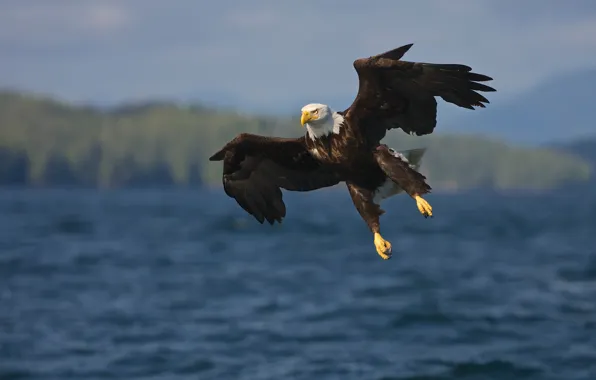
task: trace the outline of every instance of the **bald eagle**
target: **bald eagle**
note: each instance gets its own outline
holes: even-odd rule
[[[470,67],[460,64],[439,64],[402,61],[402,57],[413,45],[409,44],[374,56],[355,60],[353,64],[359,80],[358,92],[350,107],[342,111],[335,111],[325,104],[311,103],[301,109],[301,123],[307,132],[299,138],[281,138],[242,133],[230,141],[211,157],[210,161],[223,161],[223,186],[226,194],[235,199],[240,206],[260,222],[280,223],[287,213],[281,189],[292,191],[311,191],[344,182],[356,209],[372,233],[377,253],[384,259],[391,258],[391,244],[381,236],[379,218],[384,212],[380,207],[380,201],[403,191],[414,199],[421,214],[427,217],[432,215],[432,208],[422,196],[432,191],[425,178],[417,169],[424,150],[414,150],[400,153],[381,143],[388,130],[401,128],[406,133],[419,136],[432,133],[436,125],[437,103],[435,97],[440,97],[445,101],[467,109],[483,108],[490,102],[476,91],[491,92],[496,89],[478,82],[491,81],[490,77],[472,72]]]

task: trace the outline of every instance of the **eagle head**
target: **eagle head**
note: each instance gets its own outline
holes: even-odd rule
[[[314,129],[317,129],[317,127],[321,127],[328,122],[331,115],[331,111],[328,105],[317,103],[312,103],[304,106],[301,110],[301,125],[304,126],[306,125]]]

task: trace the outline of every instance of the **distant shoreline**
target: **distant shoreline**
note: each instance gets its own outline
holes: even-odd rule
[[[248,116],[220,109],[214,109],[198,105],[190,107],[174,103],[150,103],[121,107],[110,111],[93,109],[47,97],[40,98],[26,93],[0,91],[0,183],[11,188],[88,188],[105,189],[136,188],[188,188],[221,186],[222,163],[209,162],[208,157],[236,135],[243,132],[269,136],[291,137],[302,133],[293,118],[273,118],[269,116]],[[428,148],[420,170],[428,179],[435,193],[458,193],[472,189],[508,190],[533,192],[565,187],[577,181],[590,180],[594,169],[592,161],[578,156],[575,149],[564,152],[560,149],[521,147],[495,139],[473,134],[445,134],[438,130],[433,135],[413,137],[399,131],[387,135],[383,142],[400,150],[422,147]]]

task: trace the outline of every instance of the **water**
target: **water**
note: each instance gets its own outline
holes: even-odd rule
[[[260,226],[219,190],[189,191],[126,191],[99,193],[91,191],[0,190],[0,379],[9,379],[419,379],[596,379],[596,196],[583,193],[581,199],[563,195],[429,195],[436,217],[424,220],[409,197],[401,196],[386,201],[382,224],[384,236],[394,244],[394,258],[385,262],[376,255],[370,234],[352,206],[346,190],[286,195],[289,213],[282,227]]]

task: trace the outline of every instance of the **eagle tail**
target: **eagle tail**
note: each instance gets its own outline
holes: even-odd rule
[[[414,149],[401,151],[399,153],[403,154],[409,162],[411,167],[416,170],[419,170],[421,163],[422,158],[426,152],[426,148],[418,148]]]
[[[425,148],[397,152],[383,144],[378,146],[374,153],[374,156],[379,166],[386,176],[390,179],[406,192],[411,195],[423,195],[431,192],[431,187],[427,184],[425,176],[418,172],[422,158],[425,152]]]

